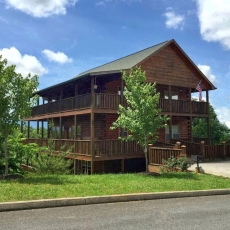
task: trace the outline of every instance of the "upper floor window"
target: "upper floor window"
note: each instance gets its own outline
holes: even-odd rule
[[[176,100],[178,100],[178,92],[176,92],[172,91],[171,94],[171,99]],[[164,97],[165,99],[169,99],[169,92],[168,91],[164,91]]]

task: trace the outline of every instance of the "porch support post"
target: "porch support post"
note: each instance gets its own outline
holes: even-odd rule
[[[74,115],[74,153],[77,153],[76,148],[77,148],[76,144],[77,146],[77,141],[76,143],[77,137],[77,115]]]
[[[92,99],[91,104],[91,114],[90,125],[91,133],[90,131],[91,137],[91,159],[92,157],[91,166],[91,174],[94,174],[94,170],[93,163],[94,165],[93,159],[95,155],[95,149],[94,132],[94,116],[95,118],[94,114],[95,100],[94,83],[94,76],[91,76],[91,101]]]
[[[172,117],[170,114],[169,127],[169,141],[171,144],[172,134]]]
[[[172,111],[172,96],[171,85],[169,85],[168,93],[169,103],[169,110],[171,114]]]
[[[171,85],[169,85],[168,92],[169,105],[169,109],[171,115],[172,112],[172,96]],[[172,136],[172,114],[171,116],[170,114],[169,127],[169,142],[171,142]]]
[[[190,138],[191,143],[193,139],[192,130],[192,116],[190,116],[189,119],[189,123],[190,137]]]
[[[62,111],[62,106],[63,92],[63,87],[61,87],[60,92],[60,99],[59,97],[60,105],[60,111]]]
[[[209,145],[211,143],[211,139],[210,128],[210,118],[209,103],[209,93],[207,89],[206,92],[206,96],[207,110],[208,115],[207,120],[207,131]]]
[[[37,135],[39,135],[39,120],[37,120]]]
[[[122,78],[122,74],[121,74],[120,89],[120,102],[122,106],[124,99],[123,97],[124,95],[123,87],[124,89],[124,82]],[[124,135],[124,129],[122,128],[120,128],[121,137],[125,136]]]
[[[189,90],[189,101],[190,107],[189,105],[190,113],[191,115],[193,111],[192,104],[192,98],[191,94],[192,92],[190,87]]]
[[[62,138],[62,118],[60,115],[59,122],[59,132],[60,130],[59,137],[59,145],[61,148],[62,144],[61,140]]]
[[[22,120],[20,125],[21,131],[22,135],[23,133],[23,122]]]
[[[49,140],[50,136],[50,132],[49,119],[47,119],[47,137]]]
[[[28,121],[27,134],[27,138],[30,138],[30,121]]]
[[[41,134],[41,137],[43,140],[44,136],[44,121],[42,120]]]
[[[77,101],[78,93],[78,81],[75,82],[74,91],[74,108],[77,108],[78,100]]]

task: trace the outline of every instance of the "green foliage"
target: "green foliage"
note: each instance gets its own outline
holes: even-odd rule
[[[119,127],[129,130],[129,135],[126,137],[121,137],[122,140],[137,140],[142,147],[144,151],[146,160],[146,171],[147,169],[148,160],[147,157],[147,148],[149,143],[152,143],[158,139],[158,130],[166,125],[168,119],[167,116],[161,116],[158,114],[162,111],[158,106],[160,94],[156,92],[156,84],[148,83],[146,81],[145,72],[142,71],[140,67],[136,67],[130,71],[128,75],[124,72],[122,72],[122,76],[125,83],[125,87],[124,89],[125,93],[124,95],[127,101],[127,109],[119,104],[118,119],[112,125],[111,129],[115,129]]]
[[[22,135],[17,128],[12,135],[9,135],[8,142],[8,161],[9,173],[13,174],[18,173],[23,173],[22,168],[21,170],[20,164],[24,163],[29,159],[38,151],[38,147],[36,144],[32,143],[26,144],[28,145],[23,144],[23,141],[26,139],[22,137]],[[5,168],[4,150],[2,145],[0,145],[0,174],[4,174]],[[3,138],[0,138],[0,143],[3,143]]]
[[[210,121],[210,138],[211,144],[221,144],[222,141],[228,141],[230,138],[230,129],[224,124],[219,121],[212,105],[209,105]],[[194,138],[195,137],[203,138],[207,138],[208,137],[207,130],[207,119],[205,118],[193,118],[193,124],[192,130]]]
[[[168,158],[168,160],[163,159],[162,162],[162,164],[160,168],[162,172],[174,172],[179,170],[183,172],[185,171],[195,163],[189,158],[184,156],[180,156],[176,157],[176,158],[172,156],[173,157]]]
[[[35,97],[32,97],[32,93],[37,89],[38,83],[38,78],[36,75],[32,77],[29,73],[28,76],[24,77],[20,74],[15,72],[15,66],[13,65],[7,66],[7,59],[2,60],[2,56],[0,56],[0,117],[0,132],[4,139],[4,144],[5,166],[5,174],[8,175],[8,136],[12,134],[17,127],[20,120],[26,117],[30,116],[31,111],[31,107],[34,103],[36,99]]]
[[[37,156],[33,157],[32,164],[35,169],[35,173],[40,174],[69,174],[70,172],[70,167],[72,163],[71,160],[69,160],[65,158],[69,153],[70,149],[69,151],[65,151],[63,150],[67,147],[63,146],[62,146],[60,150],[60,152],[58,155],[55,151],[55,144],[53,140],[49,138],[48,146],[44,147],[41,147],[39,152]]]

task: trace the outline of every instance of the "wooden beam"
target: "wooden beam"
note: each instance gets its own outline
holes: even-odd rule
[[[21,121],[21,126],[20,124],[21,132],[22,134],[23,132],[23,121]]]
[[[37,122],[37,136],[39,133],[39,121],[37,120],[36,124]]]
[[[170,116],[169,125],[169,142],[171,142],[172,136],[172,116]]]
[[[94,134],[94,115],[95,99],[94,84],[94,78],[95,77],[91,76],[91,101],[92,99],[91,104],[91,112],[90,127],[91,133],[90,131],[91,139],[91,153],[92,159],[95,155],[95,149]]]
[[[191,115],[189,118],[190,134],[190,139],[191,143],[193,139],[192,128],[192,119],[193,119]]]
[[[169,109],[171,113],[172,111],[172,96],[171,85],[169,85],[168,89],[168,93],[169,105]]]
[[[207,128],[208,140],[209,144],[208,142],[209,145],[211,143],[211,139],[210,126],[211,126],[210,121],[210,115],[209,100],[209,92],[210,91],[206,90],[206,95],[207,109],[208,114],[207,121]]]
[[[42,119],[42,124],[41,137],[43,140],[44,136],[44,121]]]
[[[27,138],[30,138],[30,121],[28,121],[27,134]]]
[[[120,102],[122,105],[123,99],[124,92],[122,91],[124,91],[123,87],[124,89],[124,83],[122,78],[122,74],[121,73],[120,87]],[[124,137],[124,129],[122,128],[120,128],[121,137]]]
[[[60,134],[59,138],[61,141],[62,137],[62,117],[60,117],[59,120],[59,129],[60,133],[59,136]]]

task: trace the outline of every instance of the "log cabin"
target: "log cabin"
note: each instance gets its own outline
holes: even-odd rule
[[[68,157],[73,159],[74,165],[74,173],[105,173],[128,172],[145,170],[145,164],[144,155],[142,150],[136,141],[121,142],[118,137],[127,135],[128,130],[110,130],[111,125],[118,117],[117,111],[119,104],[125,105],[124,92],[123,93],[124,85],[121,74],[121,70],[129,70],[138,65],[146,72],[146,82],[156,83],[157,90],[160,94],[159,106],[162,110],[161,114],[167,114],[170,119],[166,128],[159,130],[159,142],[170,142],[171,139],[192,139],[192,117],[201,117],[206,118],[209,122],[209,90],[217,89],[200,70],[180,47],[175,40],[169,40],[92,69],[79,74],[75,77],[67,81],[49,87],[36,92],[40,99],[36,106],[32,107],[31,117],[25,119],[28,123],[28,134],[26,143],[36,142],[40,145],[45,145],[51,136],[55,144],[55,150],[59,151],[61,145],[66,144],[67,148],[72,146],[72,153]],[[206,101],[196,101],[192,100],[192,93],[196,91],[196,87],[202,79],[202,89],[206,94]],[[36,122],[39,138],[35,139],[29,136],[29,128],[32,122]],[[48,134],[44,135],[44,127],[48,128]],[[208,132],[210,137],[210,126],[208,126]],[[52,127],[48,126],[52,120]]]

